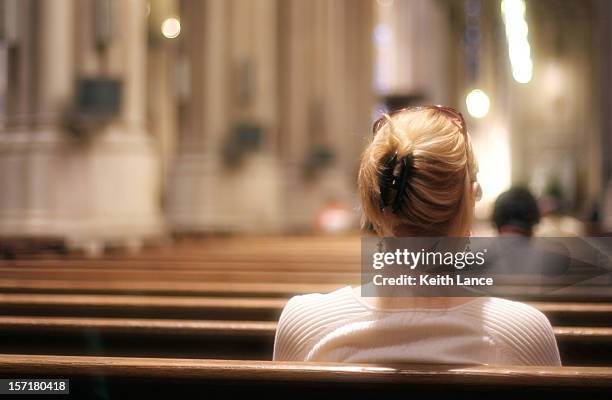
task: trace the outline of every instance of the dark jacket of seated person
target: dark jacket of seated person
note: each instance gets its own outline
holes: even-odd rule
[[[491,297],[362,297],[360,288],[348,286],[327,294],[311,294],[293,297],[286,305],[279,320],[274,347],[274,360],[349,362],[391,362],[492,365],[560,365],[560,358],[553,330],[547,318],[535,308],[522,303]],[[372,226],[380,237],[433,236],[469,237],[475,203],[482,194],[477,179],[477,165],[463,117],[456,110],[438,106],[405,109],[384,116],[374,124],[372,140],[363,153],[358,179],[359,191],[364,223]]]

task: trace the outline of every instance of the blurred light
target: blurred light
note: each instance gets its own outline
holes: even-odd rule
[[[472,135],[474,150],[477,155],[479,167],[478,180],[480,182],[483,192],[482,200],[476,204],[476,208],[477,218],[489,219],[491,215],[494,203],[497,197],[511,186],[511,173],[512,169],[510,153],[510,149],[509,134],[505,126],[499,121],[492,121],[486,126],[481,126],[481,131],[476,135]]]
[[[531,57],[531,49],[528,40],[528,25],[525,18],[525,14],[526,8],[524,0],[502,0],[501,5],[502,16],[505,24],[505,28],[513,77],[518,83],[528,83],[532,79],[533,71],[533,63]]]
[[[466,97],[466,103],[467,109],[469,113],[472,117],[478,118],[482,118],[487,115],[490,107],[490,102],[489,98],[486,93],[479,89],[473,89]]]
[[[164,20],[161,26],[161,32],[163,36],[169,39],[173,39],[179,36],[181,29],[180,20],[174,17],[169,17]]]

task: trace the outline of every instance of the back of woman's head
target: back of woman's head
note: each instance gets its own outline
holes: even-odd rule
[[[463,119],[458,112],[449,108],[434,106],[403,110],[391,115],[386,115],[374,125],[374,136],[362,156],[358,182],[364,224],[371,224],[378,234],[386,236],[420,235],[425,236],[467,235],[473,218],[474,193],[473,186],[476,180],[477,166]]]

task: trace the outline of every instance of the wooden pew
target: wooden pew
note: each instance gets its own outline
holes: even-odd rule
[[[530,304],[545,314],[549,319],[552,325],[587,326],[612,327],[612,303],[588,303],[578,302],[574,303],[566,302],[530,302]]]
[[[138,269],[131,269],[130,263],[125,263],[122,269],[93,268],[89,269],[79,268],[36,268],[28,267],[6,268],[0,269],[0,273],[3,279],[61,280],[84,280],[111,281],[134,280],[144,281],[149,280],[200,282],[228,281],[233,282],[304,283],[317,283],[358,284],[361,278],[359,273],[339,272],[308,272],[307,270],[286,272],[282,271],[224,271],[222,265],[216,270],[175,270],[170,266],[166,269],[154,269],[150,270]]]
[[[349,285],[336,283],[262,282],[210,281],[205,282],[150,280],[143,281],[127,280],[110,280],[106,281],[94,280],[24,279],[0,279],[0,292],[11,293],[53,293],[76,294],[127,294],[186,295],[224,297],[285,297],[307,293],[326,293]],[[561,291],[546,293],[540,293],[536,287],[532,292],[529,288],[515,286],[505,286],[500,292],[500,297],[528,301],[604,302],[612,302],[612,293],[608,286],[585,286],[568,288]]]
[[[274,321],[278,319],[287,300],[283,298],[231,298],[209,297],[166,296],[110,295],[28,294],[0,293],[0,315],[112,317],[158,318],[203,319]],[[553,325],[586,326],[612,326],[612,304],[604,303],[531,302],[530,304],[546,314]]]
[[[231,239],[212,239],[200,240],[195,242],[181,241],[157,248],[150,248],[139,254],[132,254],[124,252],[111,252],[105,255],[105,259],[126,260],[158,260],[166,261],[197,260],[250,262],[254,261],[271,262],[328,262],[332,259],[336,259],[341,262],[358,263],[361,251],[360,236],[354,236],[346,238],[322,237],[299,238],[293,237],[280,237],[264,239],[247,238],[243,237]],[[80,259],[84,258],[80,253],[66,256],[69,259]],[[35,254],[30,257],[22,254],[22,259],[41,259]]]
[[[251,359],[269,359],[272,355],[272,347],[276,326],[276,322],[252,321],[224,321],[108,318],[0,316],[0,354],[15,351],[31,354],[76,354],[139,355],[170,357],[213,357]],[[570,365],[612,365],[612,328],[578,327],[554,327],[562,355],[563,362]]]
[[[63,316],[108,317],[160,318],[238,320],[277,321],[286,302],[287,298],[245,298],[170,296],[113,295],[29,294],[0,293],[0,315]]]
[[[170,263],[166,268],[145,269],[141,268],[132,268],[131,263],[127,262],[120,268],[109,268],[96,265],[86,268],[60,266],[53,268],[48,267],[42,268],[36,265],[31,265],[15,267],[0,267],[0,273],[4,279],[79,280],[95,280],[104,281],[127,280],[151,280],[208,282],[215,281],[289,283],[297,282],[302,283],[340,283],[356,285],[361,283],[362,276],[358,270],[352,271],[321,271],[295,270],[291,271],[277,270],[259,270],[255,268],[248,270],[224,270],[224,263],[219,263],[215,269],[174,269]],[[528,287],[541,286],[538,280],[531,276],[507,275],[496,277],[497,286],[503,285],[507,286],[516,285]],[[591,275],[571,275],[554,280],[555,287],[560,287],[563,280],[567,286],[591,279]],[[612,281],[608,281],[605,277],[600,277],[598,286],[612,288]],[[597,287],[592,282],[589,287]]]
[[[288,262],[321,262],[325,263],[334,260],[359,263],[361,253],[361,237],[356,235],[342,238],[325,236],[315,237],[293,237],[287,236],[271,238],[248,238],[244,237],[229,239],[209,239],[192,242],[186,241],[176,242],[169,246],[151,249],[136,255],[128,256],[132,260],[161,260],[168,261],[189,260],[258,261],[271,262],[275,261]],[[127,255],[120,253],[116,254],[109,254],[104,258],[111,259],[125,259]]]
[[[276,322],[236,321],[215,321],[130,319],[62,317],[0,317],[0,353],[49,354],[130,356],[187,357],[210,358],[259,359],[272,359],[272,348],[276,326]]]
[[[108,294],[112,293],[135,294],[193,295],[204,296],[216,296],[225,297],[229,296],[246,297],[286,297],[299,294],[318,292],[329,292],[345,286],[340,284],[285,283],[247,282],[176,282],[154,281],[103,281],[20,279],[0,279],[0,291],[14,293],[63,293],[82,294],[87,293]]]
[[[93,269],[120,270],[127,268],[131,270],[145,270],[200,271],[204,270],[219,271],[252,271],[313,272],[330,273],[341,272],[358,273],[360,269],[360,260],[353,262],[346,262],[331,259],[324,262],[287,261],[283,260],[260,262],[250,260],[242,261],[232,261],[230,255],[227,259],[211,260],[203,259],[163,261],[165,260],[117,259],[49,259],[33,260],[29,259],[19,260],[0,260],[0,270],[20,268],[35,268],[55,270],[62,269],[76,269],[89,270]]]
[[[140,398],[146,396],[178,396],[182,398],[255,398],[272,394],[284,398],[311,399],[315,396],[359,399],[412,397],[425,398],[448,398],[450,392],[453,399],[509,399],[537,397],[560,399],[590,398],[607,398],[612,388],[612,368],[522,367],[387,365],[212,360],[109,357],[88,357],[3,354],[0,358],[0,378],[29,378],[70,378],[70,393],[75,397]]]

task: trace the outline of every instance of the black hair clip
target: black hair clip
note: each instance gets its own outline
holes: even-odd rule
[[[399,177],[396,180],[396,194],[394,200],[392,209],[393,213],[397,213],[401,209],[406,188],[408,175],[411,174],[413,166],[413,155],[409,155],[401,159],[401,165]]]
[[[387,161],[384,165],[379,179],[380,197],[380,209],[382,212],[387,205],[387,198],[391,189],[394,185],[395,181],[395,178],[393,174],[397,160],[397,150]]]
[[[380,190],[380,210],[382,211],[389,205],[388,196],[391,189],[395,189],[396,191],[392,206],[392,212],[396,213],[401,210],[407,184],[407,180],[413,169],[414,165],[414,159],[413,155],[409,155],[399,160],[401,164],[399,174],[399,176],[394,176],[395,167],[398,161],[397,152],[395,152],[391,158],[386,162],[381,173],[379,182]]]

